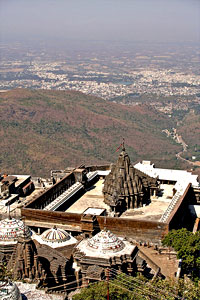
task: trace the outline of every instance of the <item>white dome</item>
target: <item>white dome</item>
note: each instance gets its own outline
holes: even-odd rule
[[[70,240],[71,237],[70,236],[65,230],[54,227],[54,228],[49,229],[43,232],[41,236],[42,240],[44,241],[54,243],[52,242],[61,243]]]
[[[88,240],[87,244],[88,248],[89,248],[95,251],[99,251],[104,253],[109,252],[118,252],[122,250],[125,246],[125,245],[121,239],[120,239],[108,230],[108,231],[103,230],[97,234],[93,237]]]
[[[33,234],[32,239],[33,239],[37,240],[40,244],[44,244],[49,246],[53,248],[69,246],[69,245],[76,244],[77,242],[77,241],[74,237],[69,234],[64,230],[59,228],[53,227],[55,228],[48,229],[44,231],[41,235],[39,235],[33,232]]]
[[[24,225],[23,221],[12,218],[8,218],[3,220],[0,222],[0,238],[1,242],[8,241],[17,241],[17,240],[19,236],[23,236],[25,235],[27,237],[31,236],[31,232],[29,228],[28,227]]]

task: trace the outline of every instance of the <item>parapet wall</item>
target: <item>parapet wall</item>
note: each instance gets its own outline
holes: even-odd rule
[[[114,218],[110,217],[98,216],[95,224],[94,229],[98,230],[107,229],[120,236],[126,237],[138,242],[148,243],[159,244],[164,236],[164,235],[168,233],[168,224],[156,222],[139,220],[133,220],[125,218]],[[81,219],[82,215],[80,214],[61,212],[56,212],[40,210],[26,208],[21,210],[22,215],[25,219],[26,224],[30,226],[47,227],[52,227],[55,225],[60,225],[60,227],[76,232],[81,232]]]
[[[111,170],[110,169],[110,165],[108,164],[104,164],[106,165],[96,165],[86,166],[85,168],[90,172],[98,170],[103,171]]]
[[[44,223],[47,227],[51,228],[55,225],[65,225],[63,226],[68,225],[74,227],[75,232],[76,230],[80,231],[81,225],[81,214],[71,213],[60,212],[48,211],[36,209],[22,208],[21,210],[21,214],[25,219],[25,223],[31,224],[32,221],[32,226],[37,226],[38,223]],[[79,230],[77,228],[78,226]]]
[[[104,217],[97,217],[98,222],[100,229],[104,229],[105,227],[117,235],[129,238],[138,242],[148,243],[159,244],[164,236],[168,233],[168,225],[169,224],[150,221],[148,221],[124,218],[106,218],[106,222]]]
[[[187,228],[189,219],[188,217],[189,213],[188,206],[189,205],[192,198],[191,192],[192,192],[191,184],[189,183],[183,194],[178,201],[175,207],[171,213],[167,222],[169,226],[169,230],[174,229],[178,229],[182,227],[182,224],[185,224],[185,228],[186,226]]]

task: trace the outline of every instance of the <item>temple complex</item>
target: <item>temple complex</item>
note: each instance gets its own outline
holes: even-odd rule
[[[164,274],[158,260],[153,261],[152,256],[148,258],[148,252],[145,247],[155,250],[161,248],[161,242],[164,236],[172,229],[186,227],[195,232],[200,229],[200,223],[198,214],[200,194],[200,188],[196,175],[186,171],[162,169],[157,168],[148,161],[132,164],[123,144],[122,149],[115,163],[110,165],[92,166],[79,165],[79,167],[52,171],[48,186],[33,196],[21,197],[19,203],[15,201],[14,204],[20,214],[21,218],[13,217],[14,209],[9,210],[9,215],[6,219],[1,214],[0,229],[0,261],[6,263],[9,271],[13,270],[12,274],[14,279],[37,283],[37,288],[43,288],[49,292],[55,291],[64,292],[67,285],[71,285],[72,289],[87,284],[92,281],[101,280],[105,277],[106,269],[115,270],[116,274],[121,271],[130,275],[140,272],[149,276],[169,276]],[[7,197],[3,190],[8,179],[2,182],[1,189],[3,196]],[[176,261],[172,274],[175,274],[177,266]],[[6,202],[9,208],[14,205]],[[5,199],[3,199],[3,206],[5,211]],[[11,183],[10,190],[15,184]],[[30,183],[31,179],[27,177]]]
[[[72,262],[70,261],[73,248],[76,244],[77,240],[65,231],[56,227],[48,229],[40,235],[38,235],[30,230],[22,221],[10,217],[0,222],[0,235],[1,239],[0,244],[0,252],[1,262],[7,264],[7,269],[12,272],[12,278],[16,280],[24,280],[28,282],[37,282],[39,287],[45,286],[47,288],[53,285],[56,285],[67,282],[67,276],[72,273]]]

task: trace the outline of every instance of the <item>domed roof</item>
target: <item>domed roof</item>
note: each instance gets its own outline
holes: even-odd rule
[[[8,218],[6,219],[5,219],[0,222],[0,239],[2,242],[5,241],[17,241],[18,237],[21,236],[31,237],[31,232],[29,228],[28,227],[24,225],[23,221],[15,219],[16,218]]]
[[[118,252],[122,250],[125,246],[125,245],[121,239],[120,239],[108,230],[103,230],[97,234],[93,237],[88,240],[87,245],[90,249],[97,250],[104,253],[107,252]]]
[[[0,299],[9,300],[21,300],[21,294],[16,284],[10,281],[6,283],[7,282],[1,282],[0,280]]]
[[[56,227],[49,229],[43,232],[41,236],[42,240],[46,242],[54,242],[58,243],[64,242],[70,240],[71,236],[64,230]]]

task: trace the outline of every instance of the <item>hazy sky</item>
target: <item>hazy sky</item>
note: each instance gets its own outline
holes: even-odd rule
[[[30,38],[47,40],[56,38],[82,40],[97,40],[120,41],[159,41],[166,42],[200,41],[200,0],[0,0],[0,38],[2,42],[8,39],[18,40],[32,39]]]

